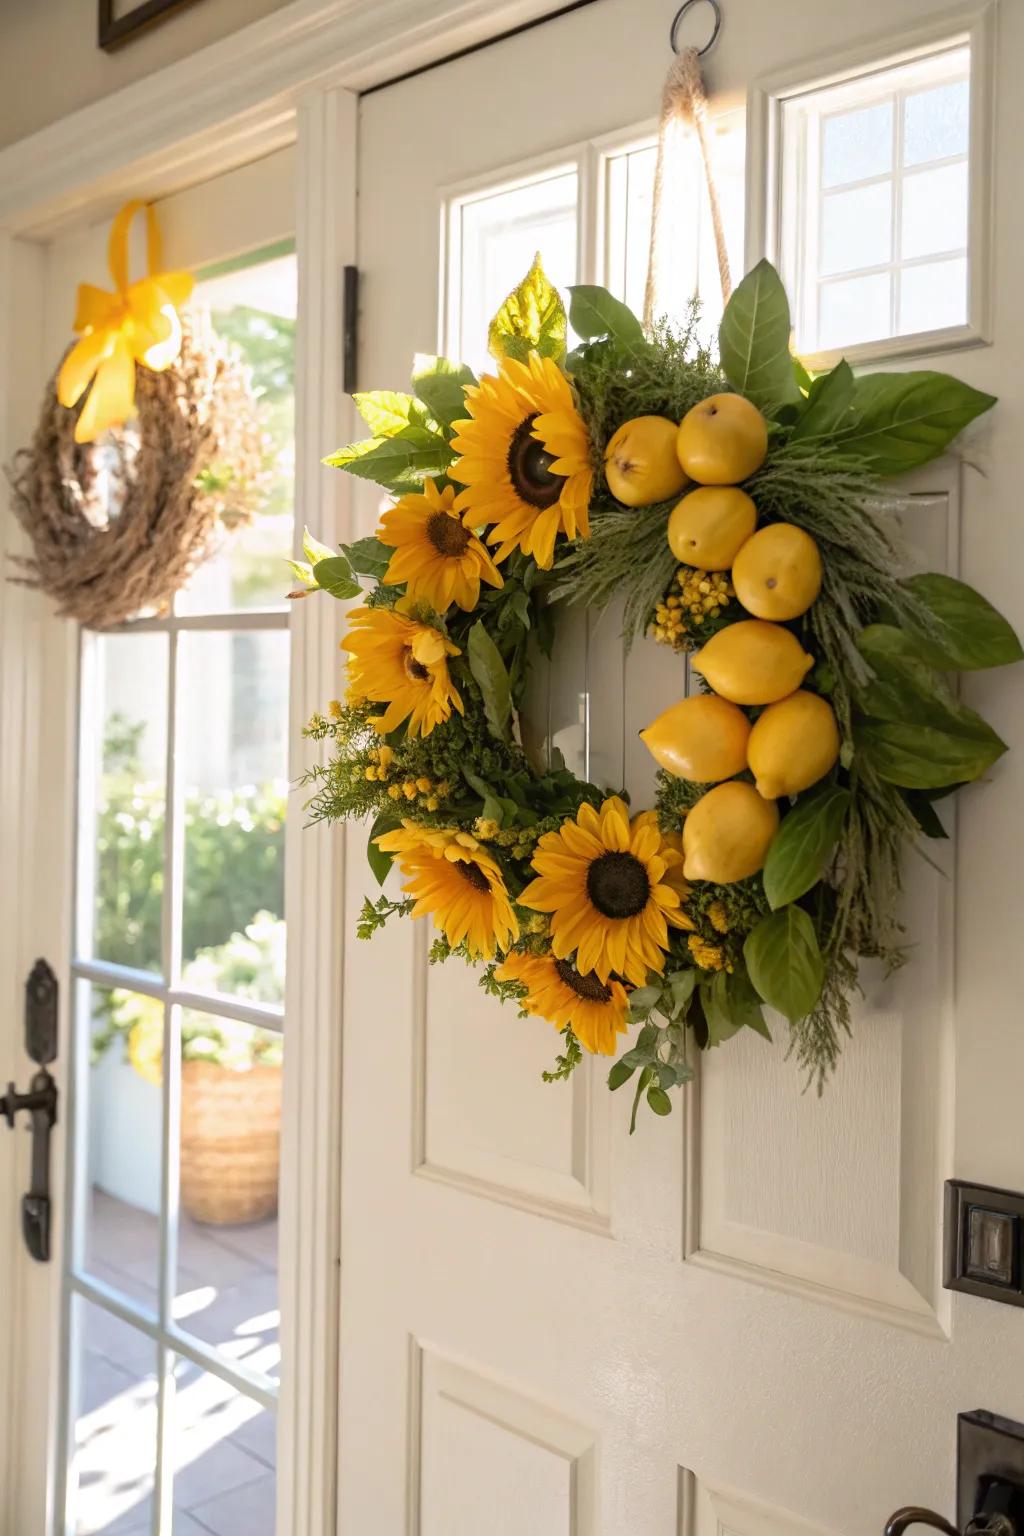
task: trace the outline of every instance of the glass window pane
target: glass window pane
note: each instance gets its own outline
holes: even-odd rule
[[[189,988],[277,1004],[284,998],[284,854],[288,728],[288,633],[282,629],[235,632],[191,632],[180,636],[180,762],[184,799],[183,980]]]
[[[905,268],[900,273],[899,334],[908,334],[964,324],[967,318],[967,261],[963,258],[940,262],[928,263]]]
[[[275,1528],[276,1473],[276,1416],[220,1379],[180,1357],[175,1360],[169,1460],[173,1469],[173,1536],[273,1536]]]
[[[81,823],[81,901],[79,944],[82,954],[155,973],[162,970],[162,895],[163,885],[168,643],[164,634],[83,635]]]
[[[870,106],[824,118],[822,136],[822,185],[827,188],[862,180],[887,173],[892,169],[893,141],[893,100],[889,99]]]
[[[77,1383],[77,1400],[72,1437],[72,1461],[69,1480],[69,1527],[74,1536],[149,1536],[152,1526],[152,1505],[156,1456],[157,1408],[156,1351],[151,1339],[101,1308],[76,1296],[72,1308],[74,1358],[72,1376]]]
[[[140,994],[81,983],[76,987],[79,1038],[91,1044],[86,1103],[77,1109],[85,1118],[85,1168],[78,1171],[84,1179],[86,1203],[83,1262],[86,1270],[155,1314],[158,1309],[159,1219],[161,1195],[163,1004]]]
[[[820,291],[820,311],[818,347],[828,349],[852,345],[890,334],[890,274],[884,273],[825,284]]]
[[[969,135],[969,81],[964,79],[909,95],[904,102],[904,164],[910,166],[967,152]]]
[[[823,199],[820,271],[823,276],[887,263],[891,258],[891,208],[892,186],[889,180],[849,191],[830,193]]]
[[[181,1327],[220,1349],[223,1354],[276,1378],[278,1367],[277,1221],[283,1042],[279,1033],[185,1009],[182,1016],[181,1114],[178,1275],[174,1315]]]
[[[290,580],[283,562],[291,553],[294,507],[294,356],[297,279],[296,255],[288,254],[242,266],[197,283],[192,303],[210,314],[215,333],[240,351],[250,372],[257,411],[248,429],[261,438],[262,475],[258,487],[241,487],[242,519],[232,519],[230,465],[213,465],[209,471],[225,482],[225,524],[222,550],[197,570],[187,590],[177,595],[177,612],[205,612],[282,606]]]
[[[967,243],[968,203],[968,167],[966,161],[956,164],[914,174],[906,177],[903,184],[901,254],[904,259],[962,249]]]
[[[486,342],[489,321],[508,293],[521,281],[539,250],[550,281],[563,289],[576,281],[577,215],[577,176],[575,171],[563,172],[525,186],[478,197],[460,206],[462,273],[457,302],[459,320],[458,357],[477,370],[493,368]]]

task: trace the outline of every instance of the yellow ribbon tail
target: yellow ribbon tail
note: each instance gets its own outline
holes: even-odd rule
[[[78,443],[90,442],[111,428],[122,424],[133,414],[135,406],[135,365],[129,348],[122,335],[117,335],[110,355],[101,362],[90,392],[76,426],[75,439]]]
[[[90,284],[84,283],[78,286],[77,304],[73,326],[74,330],[80,333],[90,329],[95,330],[115,324],[123,306],[119,296]]]
[[[101,330],[88,333],[80,339],[67,355],[58,374],[57,393],[60,404],[68,409],[74,407],[88,386],[100,365],[112,352],[115,340],[115,333]]]

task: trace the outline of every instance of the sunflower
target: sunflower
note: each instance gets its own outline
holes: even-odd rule
[[[580,974],[570,960],[514,952],[495,970],[497,980],[520,982],[527,990],[525,1001],[530,1010],[559,1029],[570,1028],[585,1049],[595,1054],[613,1055],[616,1049],[616,1036],[626,1030],[627,994],[621,983],[615,980],[602,983],[594,973]]]
[[[499,563],[517,548],[533,556],[540,567],[551,568],[556,534],[589,537],[588,511],[593,479],[587,430],[577,411],[569,381],[553,360],[531,351],[528,363],[507,359],[500,363],[498,377],[485,375],[478,386],[467,386],[465,394],[471,419],[454,422],[453,449],[460,455],[448,473],[465,487],[454,501],[469,528],[491,525],[487,541],[498,546],[495,558]]]
[[[349,654],[349,702],[365,698],[388,706],[375,725],[381,735],[387,734],[409,716],[408,734],[426,736],[438,724],[448,719],[453,708],[463,713],[462,699],[450,679],[446,657],[460,654],[459,649],[434,628],[388,610],[363,607],[352,613],[349,630],[341,644]]]
[[[444,613],[453,601],[464,611],[472,611],[478,603],[481,579],[500,589],[504,582],[483,543],[466,527],[454,507],[455,491],[449,485],[440,490],[433,480],[425,480],[422,494],[407,494],[382,516],[377,534],[383,543],[395,549],[383,580],[385,585],[406,584],[409,599],[426,602],[439,613]]]
[[[531,866],[539,873],[518,898],[522,905],[551,914],[552,953],[563,960],[575,952],[577,969],[584,974],[592,972],[605,984],[613,970],[639,986],[646,982],[648,971],[662,972],[668,942],[668,925],[691,928],[693,923],[681,912],[680,894],[668,878],[676,874],[677,853],[663,841],[654,813],[643,813],[630,822],[627,806],[615,795],[604,801],[599,814],[590,804],[581,805],[576,818],[540,838]]]
[[[377,837],[376,842],[383,851],[395,854],[406,879],[402,888],[416,900],[412,916],[431,915],[453,949],[464,941],[473,957],[492,958],[496,947],[505,950],[519,937],[519,929],[498,863],[470,834],[453,830],[430,830],[407,821],[400,828]]]

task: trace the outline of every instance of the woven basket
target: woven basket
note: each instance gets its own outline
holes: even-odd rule
[[[194,1220],[215,1225],[233,1225],[264,1220],[277,1211],[281,1104],[281,1066],[257,1065],[240,1072],[208,1061],[184,1061],[181,1074],[180,1206]]]

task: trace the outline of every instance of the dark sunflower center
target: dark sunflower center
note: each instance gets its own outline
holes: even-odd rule
[[[459,860],[453,865],[463,879],[478,892],[490,893],[490,885],[485,873],[476,863],[469,860]]]
[[[611,991],[605,984],[601,983],[594,972],[581,975],[568,960],[554,960],[555,968],[562,982],[583,999],[591,1002],[606,1003],[611,1000]]]
[[[436,511],[431,514],[426,523],[425,529],[427,537],[439,554],[446,557],[458,557],[463,554],[470,540],[470,533],[457,518],[452,517],[443,511]]]
[[[430,674],[426,666],[418,661],[409,647],[404,650],[404,668],[408,677],[417,682],[423,682],[429,680]]]
[[[556,461],[532,435],[532,428],[538,416],[535,412],[523,420],[515,430],[510,441],[507,464],[513,486],[522,499],[533,506],[542,509],[552,506],[559,498],[565,477],[552,473],[551,465]]]
[[[644,864],[631,853],[608,851],[589,864],[586,883],[587,893],[592,904],[605,917],[619,919],[635,916],[645,908],[650,892],[650,884]]]

